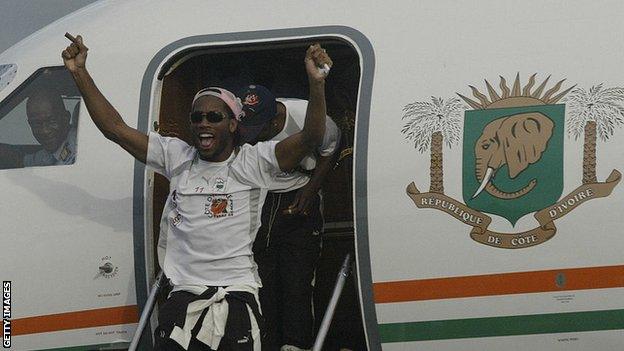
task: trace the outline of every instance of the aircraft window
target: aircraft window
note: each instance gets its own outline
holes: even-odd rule
[[[0,104],[0,169],[19,168],[37,166],[70,165],[75,162],[77,150],[77,125],[80,106],[80,95],[69,72],[62,67],[52,67],[38,70]]]

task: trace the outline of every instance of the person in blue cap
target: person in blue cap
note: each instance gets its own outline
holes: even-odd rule
[[[295,351],[308,349],[312,347],[314,322],[312,310],[312,284],[316,265],[320,253],[323,222],[321,210],[321,186],[331,168],[340,140],[340,130],[330,117],[326,115],[323,142],[303,158],[294,171],[280,173],[281,180],[289,185],[286,189],[269,192],[262,211],[262,225],[254,243],[254,255],[263,285],[260,291],[260,300],[267,322],[267,350]],[[299,132],[303,126],[308,104],[306,100],[287,98],[276,98],[266,87],[259,85],[250,85],[243,88],[238,95],[243,105],[244,114],[239,124],[240,142],[253,144],[264,141],[279,141]]]

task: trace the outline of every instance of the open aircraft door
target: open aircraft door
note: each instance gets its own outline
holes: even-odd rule
[[[366,118],[360,118],[368,110],[374,60],[369,42],[358,32],[346,27],[317,27],[309,28],[194,36],[178,40],[160,50],[150,62],[142,82],[138,125],[140,130],[157,132],[165,136],[173,136],[189,142],[188,117],[193,96],[199,89],[209,86],[219,86],[234,91],[249,83],[261,84],[269,88],[279,97],[307,98],[307,79],[301,65],[306,48],[313,42],[319,42],[330,53],[335,64],[327,83],[327,112],[338,124],[343,133],[341,151],[334,168],[323,187],[325,224],[324,249],[316,276],[315,313],[322,315],[329,299],[335,276],[346,253],[355,251],[355,233],[353,191],[355,175],[353,153],[356,127],[366,133]],[[169,192],[168,181],[163,177],[145,169],[142,164],[137,163],[135,182],[145,180],[144,185],[136,184],[135,189],[145,188],[144,214],[145,222],[145,237],[140,247],[135,241],[135,251],[145,253],[146,270],[136,275],[147,273],[146,283],[150,283],[164,258],[166,239],[161,238],[160,221]],[[361,312],[360,279],[354,278],[349,284],[335,318],[340,320],[330,331],[328,342],[338,346],[343,339],[353,342],[356,348],[366,348]],[[370,311],[372,307],[370,283],[364,283],[366,292]],[[367,262],[367,247],[363,246],[357,249]],[[156,326],[156,312],[152,316],[152,327]],[[167,295],[165,290],[159,301]]]

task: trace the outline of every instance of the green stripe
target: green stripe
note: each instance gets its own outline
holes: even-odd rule
[[[451,339],[519,335],[610,330],[624,329],[624,310],[610,310],[608,311],[597,311],[566,313],[531,315],[465,319],[379,324],[379,330],[382,343]]]

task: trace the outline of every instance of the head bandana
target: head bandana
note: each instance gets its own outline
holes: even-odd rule
[[[201,90],[197,93],[193,99],[192,105],[196,102],[196,100],[203,96],[214,96],[222,100],[230,109],[233,112],[235,119],[240,120],[243,113],[241,101],[234,94],[227,90],[222,88],[214,87],[209,87]]]

